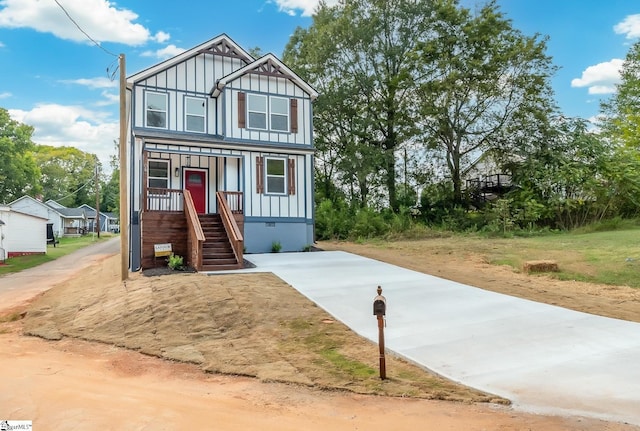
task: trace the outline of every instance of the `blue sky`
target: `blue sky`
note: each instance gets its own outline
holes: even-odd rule
[[[187,1],[93,0],[57,0],[84,31],[101,44],[104,50],[97,47],[73,24],[54,0],[0,0],[0,107],[8,109],[12,118],[35,127],[33,139],[38,144],[73,146],[98,155],[107,168],[109,156],[116,154],[114,142],[118,137],[118,95],[117,80],[109,80],[109,73],[115,72],[116,58],[110,54],[126,53],[127,76],[225,32],[244,48],[257,47],[280,56],[291,34],[297,26],[307,27],[311,22],[310,15],[318,0],[191,0]],[[591,118],[598,114],[600,100],[611,95],[619,78],[618,71],[630,45],[640,37],[640,2],[628,0],[498,0],[501,9],[525,35],[539,33],[549,36],[548,53],[560,69],[553,80],[556,99],[564,115]],[[463,5],[472,8],[476,0],[460,0]]]

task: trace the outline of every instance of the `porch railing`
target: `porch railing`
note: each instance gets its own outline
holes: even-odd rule
[[[159,211],[180,212],[184,211],[184,204],[183,191],[178,189],[156,188],[145,188],[144,191],[144,200],[143,198],[144,206],[143,211]]]
[[[235,191],[220,191],[224,199],[227,203],[231,213],[236,214],[243,214],[243,193]]]
[[[203,249],[203,245],[206,239],[202,229],[192,197],[188,190],[184,190],[184,211],[188,229],[187,236],[190,261],[191,265],[198,271],[202,271]]]
[[[232,211],[225,195],[232,192],[217,192],[216,196],[219,213],[235,255],[236,259],[239,264],[242,264],[243,260],[244,243],[243,236],[233,215]],[[237,200],[241,202],[241,198]]]

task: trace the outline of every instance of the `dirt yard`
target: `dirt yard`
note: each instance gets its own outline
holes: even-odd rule
[[[640,427],[580,418],[540,416],[515,411],[509,406],[487,402],[491,397],[421,373],[420,378],[409,364],[393,363],[391,369],[402,367],[403,374],[382,385],[370,374],[376,363],[351,360],[353,352],[371,349],[311,304],[301,302],[300,296],[274,276],[263,276],[258,285],[251,278],[222,276],[207,277],[212,287],[202,290],[199,275],[147,277],[137,274],[124,286],[117,282],[118,259],[111,258],[59,285],[33,302],[25,319],[20,319],[25,310],[0,303],[0,409],[0,419],[33,419],[35,429],[224,429],[305,430],[406,429],[445,430],[640,430]],[[324,249],[338,248],[452,279],[521,296],[536,295],[532,299],[584,308],[620,318],[626,313],[638,320],[638,297],[624,289],[604,289],[516,274],[505,268],[491,267],[472,255],[457,263],[452,257],[400,245],[393,252],[372,246],[322,243]],[[248,311],[257,314],[265,308],[277,308],[280,318],[257,324],[246,319],[243,329],[229,323]],[[339,370],[359,365],[362,379],[333,384],[343,378]],[[193,295],[202,307],[183,311],[171,306]],[[330,382],[324,380],[320,369],[337,369]],[[271,349],[256,349],[262,340],[271,338]],[[219,310],[220,320],[210,321],[213,309]],[[310,353],[305,357],[294,356],[306,348]],[[44,338],[23,336],[24,331]],[[302,308],[303,318],[292,312]],[[406,398],[407,394],[431,399]],[[275,307],[274,297],[283,307]],[[395,396],[366,395],[387,393]]]

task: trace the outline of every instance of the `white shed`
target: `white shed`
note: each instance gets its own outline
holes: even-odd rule
[[[47,218],[26,214],[15,210],[7,206],[0,206],[0,250],[0,255],[4,255],[5,258],[29,254],[45,254],[47,250],[46,232]]]

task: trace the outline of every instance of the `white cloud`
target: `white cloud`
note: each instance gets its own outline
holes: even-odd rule
[[[59,0],[61,4],[78,25],[95,40],[101,42],[113,42],[136,46],[144,44],[152,38],[149,30],[140,24],[133,22],[138,18],[137,14],[127,9],[119,8],[113,3],[106,0],[85,0],[79,1]],[[0,28],[31,28],[40,32],[51,33],[60,38],[80,42],[88,41],[87,37],[74,25],[55,1],[29,0],[1,0],[0,5]]]
[[[319,0],[273,0],[277,5],[280,11],[288,14],[295,17],[297,9],[302,11],[302,16],[312,16],[319,3]],[[326,4],[329,6],[333,6],[338,3],[338,0],[326,0]]]
[[[120,99],[120,97],[118,93],[110,93],[106,91],[102,91],[101,95],[104,99],[95,103],[95,106],[99,106],[97,107],[112,105],[119,103]]]
[[[0,41],[0,48],[2,48],[6,46],[3,42]]]
[[[589,87],[589,94],[607,94],[614,93],[616,89],[615,84],[620,83],[620,71],[623,65],[623,59],[612,59],[612,60],[587,67],[582,73],[582,77],[571,80],[571,87]]]
[[[156,34],[153,38],[156,42],[161,43],[163,43],[169,40],[171,35],[162,31],[160,31],[156,33]]]
[[[8,109],[10,116],[15,120],[34,127],[34,132],[32,139],[36,144],[56,146],[68,146],[77,148],[85,152],[97,155],[105,170],[109,170],[110,156],[115,154],[114,142],[119,136],[119,123],[111,119],[109,113],[89,110],[82,107],[53,104],[41,104],[29,111]]]
[[[172,44],[171,44],[166,47],[158,50],[152,51],[144,51],[141,55],[145,57],[152,57],[157,58],[163,60],[180,54],[186,50],[182,48],[179,48]]]
[[[593,85],[595,86],[590,86],[588,90],[588,94],[592,95],[611,94],[616,92],[616,88],[615,85]]]
[[[12,93],[8,92],[3,92],[1,93],[0,94],[0,99],[4,99],[12,97]]]
[[[62,80],[61,82],[70,84],[74,84],[88,87],[91,89],[114,88],[118,87],[118,82],[110,79],[106,77],[97,77],[88,79],[87,78],[83,78],[71,80]]]
[[[617,34],[625,34],[627,39],[632,39],[640,37],[640,14],[628,15],[623,21],[622,21],[614,26],[614,32]]]

